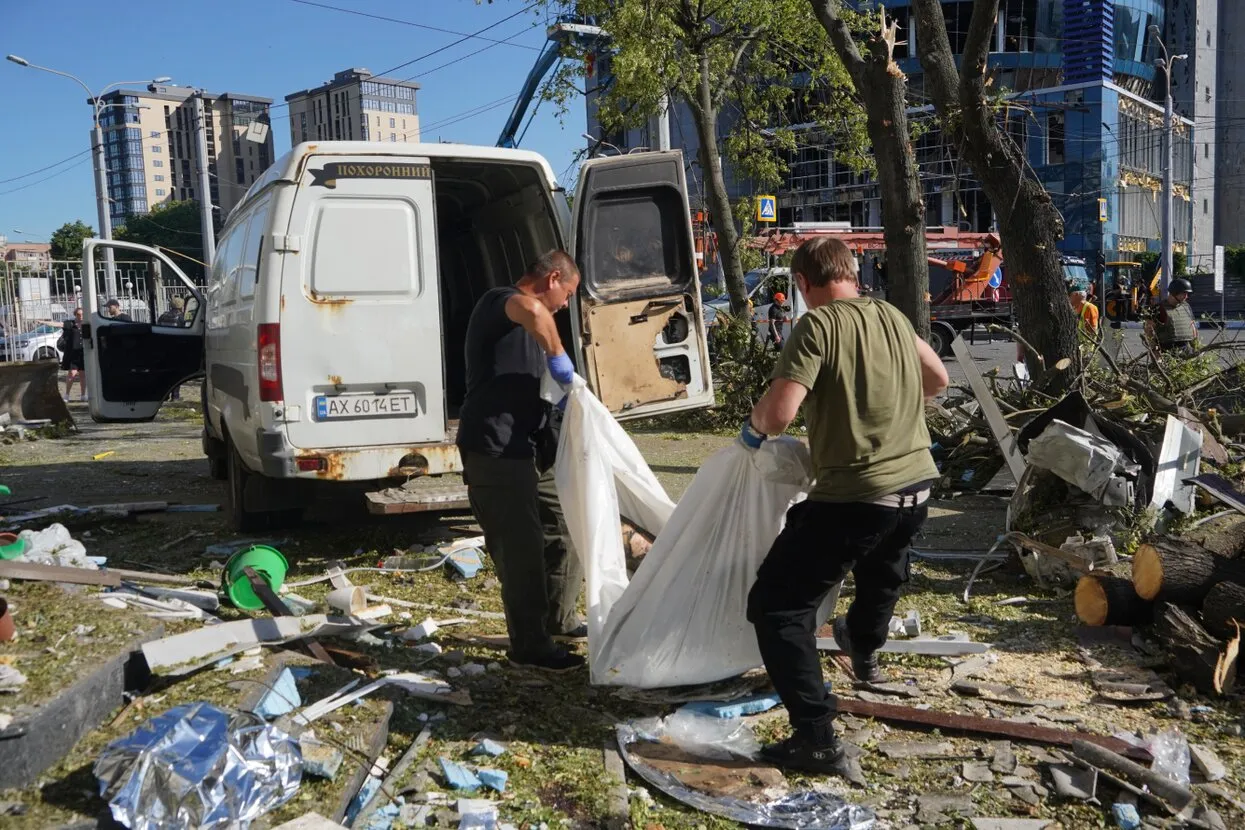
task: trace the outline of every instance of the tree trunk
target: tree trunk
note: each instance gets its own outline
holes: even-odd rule
[[[1234,512],[1224,517],[1215,520],[1184,534],[1184,538],[1197,543],[1202,547],[1219,556],[1232,559],[1240,557],[1245,548],[1245,516]]]
[[[926,89],[931,95],[945,131],[957,140],[960,156],[970,166],[996,213],[1013,303],[1021,332],[1044,358],[1046,367],[1077,355],[1076,322],[1068,303],[1057,244],[1063,237],[1063,221],[1045,189],[1028,166],[1024,152],[998,127],[994,107],[986,97],[985,67],[995,29],[999,0],[976,0],[962,58],[962,72],[957,72],[939,0],[913,0],[912,7],[917,19],[919,57],[926,74]],[[1029,367],[1037,377],[1043,369],[1031,354]]]
[[[865,106],[868,132],[876,163],[882,210],[888,274],[888,300],[907,316],[920,336],[927,340],[930,332],[929,277],[925,231],[925,209],[915,155],[911,146],[906,108],[906,77],[893,59],[896,31],[895,24],[886,25],[884,11],[879,9],[879,33],[868,40],[866,54],[861,54],[849,29],[839,14],[838,0],[810,0],[815,14],[829,35]]]
[[[1217,637],[1230,638],[1238,634],[1238,626],[1245,629],[1245,585],[1229,582],[1221,582],[1212,587],[1205,597],[1202,606],[1202,617],[1205,628]]]
[[[717,140],[718,111],[710,84],[711,78],[708,54],[702,54],[700,59],[698,95],[690,107],[696,127],[700,146],[699,156],[710,215],[717,235],[719,255],[732,313],[739,315],[747,312],[747,294],[738,246],[740,240],[725,182]]]
[[[1169,663],[1181,681],[1190,683],[1204,693],[1221,695],[1230,693],[1234,687],[1239,647],[1239,636],[1232,638],[1226,645],[1215,639],[1185,611],[1174,605],[1163,602],[1156,611],[1155,631],[1169,653]]]
[[[1106,574],[1091,574],[1080,577],[1075,592],[1075,608],[1078,618],[1084,623],[1091,626],[1130,626],[1148,624],[1153,621],[1153,603],[1138,596],[1131,581]]]
[[[1134,556],[1132,566],[1132,579],[1138,595],[1144,599],[1200,606],[1213,585],[1225,581],[1245,584],[1245,560],[1234,560],[1218,556],[1196,544],[1179,538],[1165,537],[1154,539],[1141,545]]]

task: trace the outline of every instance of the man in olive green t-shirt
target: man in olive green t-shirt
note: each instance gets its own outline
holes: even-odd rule
[[[816,480],[807,499],[789,509],[784,527],[760,567],[748,600],[748,618],[754,625],[765,666],[787,710],[795,735],[763,750],[763,757],[781,766],[817,773],[837,772],[844,753],[831,723],[837,711],[836,699],[827,692],[815,643],[816,613],[827,596],[849,571],[855,576],[856,595],[846,617],[834,620],[835,641],[850,657],[858,680],[875,682],[881,679],[875,653],[885,642],[900,588],[908,579],[909,542],[924,521],[931,483],[937,476],[924,417],[924,401],[946,388],[947,374],[939,358],[899,311],[887,303],[859,296],[856,260],[838,240],[824,237],[804,243],[793,257],[792,273],[811,310],[798,322],[784,347],[768,389],[741,430],[741,444],[758,449],[766,436],[784,433],[803,404]]]

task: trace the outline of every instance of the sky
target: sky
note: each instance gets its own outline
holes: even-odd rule
[[[519,90],[545,40],[545,14],[529,0],[317,0],[318,6],[287,0],[214,0],[208,4],[177,0],[43,0],[39,3],[0,0],[0,53],[78,76],[94,92],[115,82],[170,76],[173,84],[268,97],[280,105],[287,94],[320,85],[345,68],[366,67],[376,74],[418,58],[388,77],[417,80],[422,86],[417,98],[423,140],[494,145]],[[0,63],[0,233],[12,242],[44,241],[65,222],[82,219],[98,230],[90,152],[91,111],[81,86],[68,79],[5,61]],[[581,104],[561,118],[552,104],[540,106],[520,146],[544,154],[561,182],[572,186],[574,153],[584,145],[585,111]],[[289,122],[284,105],[271,112],[277,157],[290,148]],[[379,20],[322,6],[392,18]]]

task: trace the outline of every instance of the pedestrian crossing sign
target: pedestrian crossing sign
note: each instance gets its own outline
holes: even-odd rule
[[[761,195],[757,197],[757,222],[770,222],[772,223],[777,221],[776,196],[770,195]]]

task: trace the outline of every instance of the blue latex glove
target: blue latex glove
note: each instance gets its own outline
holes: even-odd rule
[[[565,352],[560,354],[547,357],[547,365],[551,375],[554,380],[563,385],[568,385],[573,381],[574,373],[574,366],[568,355]]]
[[[755,429],[749,418],[742,425],[739,437],[739,441],[747,448],[753,450],[759,449],[767,436]]]
[[[564,412],[566,408],[569,398],[569,396],[563,396],[555,405],[557,409]]]

